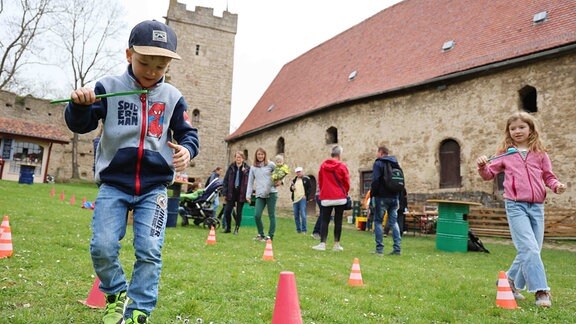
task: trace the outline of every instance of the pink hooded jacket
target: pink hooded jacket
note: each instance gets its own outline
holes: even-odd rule
[[[485,180],[492,180],[499,172],[504,172],[505,176],[504,181],[504,198],[515,201],[535,203],[543,203],[546,197],[546,186],[556,192],[556,188],[560,182],[552,171],[552,164],[547,154],[543,152],[538,152],[528,151],[525,161],[519,152],[496,159],[478,169],[480,176]]]

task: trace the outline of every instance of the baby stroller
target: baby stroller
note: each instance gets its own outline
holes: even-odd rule
[[[182,226],[187,226],[190,220],[198,227],[201,223],[206,228],[210,228],[213,226],[217,229],[220,225],[220,220],[214,215],[213,206],[214,200],[217,199],[222,189],[222,180],[218,179],[214,179],[203,191],[197,198],[194,194],[182,194],[180,199],[179,208],[179,213],[182,218]]]

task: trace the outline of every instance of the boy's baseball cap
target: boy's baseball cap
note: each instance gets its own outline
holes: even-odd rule
[[[295,172],[302,172],[303,170],[303,168],[301,167],[296,167],[295,170]]]
[[[147,20],[138,24],[132,29],[129,40],[129,48],[131,48],[137,53],[142,55],[161,56],[177,59],[182,59],[176,52],[177,46],[177,37],[174,31],[166,24],[153,20]]]

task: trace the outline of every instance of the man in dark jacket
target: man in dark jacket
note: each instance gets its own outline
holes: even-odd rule
[[[296,177],[292,180],[290,188],[291,194],[291,198],[293,202],[293,209],[295,220],[296,229],[297,233],[302,233],[306,234],[307,230],[307,215],[306,213],[307,201],[311,199],[311,189],[310,178],[304,175],[302,167],[298,167],[295,169]]]
[[[400,230],[397,222],[399,203],[399,194],[395,192],[390,192],[385,185],[385,168],[400,168],[396,157],[390,156],[388,147],[384,146],[378,147],[377,158],[373,164],[373,168],[371,188],[371,203],[375,209],[374,218],[374,229],[376,248],[374,252],[378,255],[382,255],[384,250],[383,239],[383,232],[382,225],[385,212],[388,212],[388,224],[392,230],[393,242],[393,251],[389,254],[394,255],[401,255],[401,239]]]

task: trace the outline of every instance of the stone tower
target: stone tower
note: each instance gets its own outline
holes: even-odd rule
[[[183,94],[189,106],[188,112],[192,121],[192,125],[198,129],[200,144],[200,153],[187,170],[188,177],[199,178],[203,183],[217,165],[226,168],[228,162],[227,149],[225,139],[229,132],[231,113],[231,101],[233,70],[235,37],[237,29],[237,15],[224,10],[222,17],[213,16],[213,8],[195,7],[195,11],[188,11],[185,4],[178,3],[177,0],[171,0],[165,22],[174,29],[178,36],[178,52],[183,60],[174,60],[171,65],[168,77],[168,81],[179,89]]]

